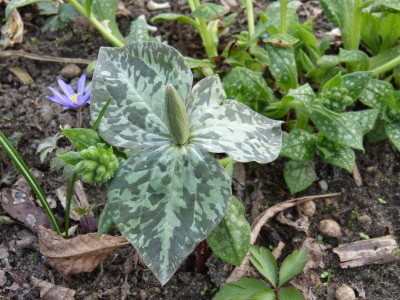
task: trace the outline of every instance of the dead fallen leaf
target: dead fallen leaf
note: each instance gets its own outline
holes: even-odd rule
[[[70,275],[75,274],[93,271],[101,262],[105,260],[108,255],[119,248],[130,245],[128,241],[123,236],[117,237],[106,235],[102,235],[100,240],[97,239],[97,233],[91,233],[78,236],[67,240],[57,234],[53,231],[38,225],[39,244],[42,253],[45,257],[45,262],[49,264],[60,272],[63,277],[68,278]]]
[[[76,291],[75,290],[60,286],[54,285],[49,282],[40,280],[37,278],[33,276],[31,276],[31,281],[33,285],[34,286],[40,288],[40,299],[47,300],[61,299],[68,300],[73,300],[76,293]]]
[[[5,25],[1,27],[1,32],[0,49],[2,50],[8,47],[8,46],[12,47],[17,43],[18,43],[22,42],[24,29],[24,25],[21,17],[19,13],[16,9],[14,9]]]
[[[325,266],[323,260],[325,258],[326,254],[326,246],[312,238],[306,238],[304,242],[302,247],[306,247],[309,259],[304,269],[303,270],[304,273],[307,273],[309,269],[324,268]]]
[[[52,227],[50,220],[42,208],[35,204],[32,190],[26,181],[24,177],[20,176],[11,189],[6,189],[1,192],[1,203],[3,208],[11,217],[20,221],[33,232],[37,233],[36,226],[39,224],[49,228]],[[40,184],[41,181],[41,172],[33,169],[31,171]]]
[[[116,15],[119,16],[124,16],[129,17],[131,16],[131,12],[128,10],[126,8],[124,4],[121,0],[118,0]]]
[[[283,212],[281,212],[277,217],[277,219],[280,223],[291,226],[292,227],[296,230],[298,231],[302,231],[306,233],[308,235],[310,224],[307,216],[301,215],[298,219],[294,221],[292,220],[288,217],[283,214]]]
[[[25,69],[18,67],[10,67],[9,70],[12,73],[21,81],[23,85],[29,85],[33,83],[34,81],[32,78]]]
[[[74,190],[74,194],[72,198],[72,206],[70,207],[78,206],[82,208],[89,208],[89,203],[86,196],[82,182],[79,180],[75,183]],[[60,201],[65,210],[66,208],[67,198],[69,186],[68,188],[65,184],[64,186],[62,186],[56,190],[56,194]],[[76,221],[79,221],[81,217],[80,217],[74,209],[71,209],[70,214],[70,218]],[[92,211],[91,213],[90,211],[89,216],[93,218],[94,217]]]

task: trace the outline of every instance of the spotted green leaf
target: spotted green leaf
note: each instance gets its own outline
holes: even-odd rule
[[[286,90],[293,89],[297,88],[297,70],[293,46],[298,40],[288,35],[283,35],[279,34],[271,37],[266,40],[267,44],[267,50],[270,62],[269,66],[272,74],[280,85],[282,85]]]
[[[228,98],[234,99],[246,104],[257,111],[259,111],[263,107],[269,104],[273,98],[273,93],[271,89],[266,82],[261,73],[253,71],[247,68],[241,67],[236,67],[231,70],[229,74],[223,78],[223,85],[226,92]]]
[[[280,121],[271,120],[261,115],[250,109],[245,105],[235,100],[225,99],[225,92],[217,75],[212,77],[208,77],[199,82],[193,89],[191,97],[187,104],[189,119],[191,126],[191,135],[190,139],[192,143],[198,145],[208,151],[216,153],[226,153],[236,161],[243,162],[256,161],[262,163],[266,163],[275,159],[279,154],[281,146],[281,140]]]
[[[318,141],[317,146],[320,151],[320,156],[327,162],[345,169],[351,172],[355,162],[355,154],[353,150],[349,147],[340,145],[329,140],[325,138],[323,138]]]
[[[156,38],[152,37],[149,35],[149,31],[145,20],[138,18],[131,22],[130,29],[129,38],[128,42],[141,41],[156,41]]]
[[[306,162],[311,160],[314,156],[316,141],[315,137],[311,134],[301,129],[295,129],[283,138],[282,146],[281,155],[295,160]]]
[[[285,287],[281,289],[280,289],[278,293],[279,300],[305,300],[304,296],[299,291],[292,287]]]
[[[296,193],[305,189],[311,185],[317,178],[314,167],[313,161],[308,162],[304,162],[293,160],[291,160],[284,164],[284,175],[285,181],[289,188],[291,193],[292,194]]]
[[[161,283],[165,284],[178,268],[185,257],[193,251],[196,245],[206,237],[221,220],[227,211],[231,195],[230,179],[224,169],[211,155],[194,145],[178,147],[167,145],[161,147],[149,148],[131,156],[120,169],[110,185],[108,194],[112,216],[117,227],[128,241],[132,243],[144,262],[154,273]]]
[[[308,261],[309,259],[307,256],[307,252],[306,248],[301,248],[300,250],[294,251],[288,256],[286,257],[281,266],[279,274],[279,283],[278,287],[280,287],[301,271],[304,267]]]
[[[204,3],[197,7],[193,13],[192,14],[194,17],[208,21],[210,20],[214,20],[222,18],[223,15],[227,13],[227,11],[223,6],[209,3]]]
[[[311,112],[310,117],[314,123],[323,134],[329,139],[342,145],[351,147],[357,149],[363,150],[363,138],[362,129],[360,125],[357,121],[350,118],[348,116],[335,114],[323,108],[315,106],[312,113]]]
[[[385,130],[387,135],[390,140],[396,147],[400,152],[400,122],[396,122],[398,123],[391,123],[393,124],[386,123],[385,126]]]
[[[372,72],[361,71],[343,75],[342,78],[343,82],[342,85],[343,87],[348,89],[349,93],[348,94],[354,101],[358,99],[360,95],[366,87],[372,77]]]
[[[308,111],[312,111],[312,105],[315,99],[315,94],[314,92],[308,83],[304,85],[303,85],[296,89],[290,89],[287,95],[293,97],[293,99],[301,102]]]
[[[343,115],[350,119],[356,120],[360,125],[362,129],[362,134],[364,135],[371,131],[374,127],[378,116],[379,114],[379,110],[377,109],[366,109],[368,110],[356,111],[352,111],[343,113]]]
[[[278,275],[277,264],[275,259],[271,252],[267,249],[262,247],[250,246],[251,252],[250,260],[256,268],[272,285],[275,288],[277,284],[277,279]]]
[[[207,238],[207,242],[213,251],[218,257],[227,262],[236,266],[240,265],[248,251],[250,244],[250,226],[244,216],[244,206],[237,198],[233,196],[227,213],[219,224]]]
[[[400,0],[378,0],[376,1],[383,5],[390,8],[400,11]]]
[[[101,48],[93,79],[93,87],[91,103],[91,110],[92,120],[96,119],[101,109],[108,99],[112,97],[110,104],[104,115],[99,127],[100,136],[111,145],[128,148],[148,147],[165,144],[170,141],[164,113],[164,99],[166,86],[171,83],[177,90],[183,99],[188,97],[192,82],[192,74],[189,68],[185,63],[183,57],[173,48],[156,43],[148,42],[129,43],[125,48]]]
[[[376,79],[371,79],[366,87],[363,91],[360,96],[360,101],[364,104],[370,107],[378,109],[382,109],[384,105],[390,103],[393,96],[393,87],[391,83],[384,81]]]
[[[361,51],[357,50],[346,50],[341,48],[339,54],[340,55],[325,55],[321,57],[318,61],[318,66],[319,64],[320,68],[325,69],[332,67],[339,64],[339,63],[346,62],[344,63],[351,62],[368,62],[368,58],[369,59],[367,54]]]
[[[253,299],[253,295],[254,296],[261,292],[266,290],[263,298],[258,298],[256,299],[271,300],[275,300],[275,294],[273,290],[269,289],[266,284],[256,279],[250,278],[243,278],[235,282],[227,284],[223,286],[219,293],[217,293],[213,300],[244,300]]]

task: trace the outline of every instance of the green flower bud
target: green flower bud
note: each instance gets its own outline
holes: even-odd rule
[[[341,87],[340,89],[339,87],[339,92],[343,94],[348,94],[349,92],[347,88],[343,87]]]
[[[84,166],[84,170],[87,171],[94,171],[97,167],[100,164],[96,161],[92,160],[86,160]]]
[[[98,159],[100,155],[98,150],[95,146],[91,146],[87,148],[87,149],[90,159],[95,160],[97,160]]]
[[[184,145],[188,141],[190,133],[189,130],[189,123],[187,114],[185,106],[180,96],[174,87],[170,83],[166,89],[164,103],[164,110],[167,123],[172,140],[175,145]]]
[[[80,151],[80,155],[83,157],[81,158],[88,159],[90,158],[89,153],[87,149],[83,149],[85,150]]]
[[[108,164],[110,161],[110,159],[108,155],[106,154],[104,154],[100,156],[100,162],[103,164]]]
[[[80,173],[84,171],[84,169],[85,161],[83,160],[81,161],[75,165],[75,168],[76,172]]]
[[[337,101],[338,101],[342,98],[342,94],[338,92],[335,92],[333,95],[333,99]]]
[[[100,165],[96,170],[96,175],[100,175],[103,176],[105,174],[107,170],[106,166],[102,165]]]
[[[94,176],[94,172],[86,172],[82,174],[82,179],[84,182],[88,182],[92,181]]]

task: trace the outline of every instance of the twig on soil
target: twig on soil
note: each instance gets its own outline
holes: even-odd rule
[[[284,210],[295,206],[298,204],[312,200],[322,198],[339,196],[342,193],[333,193],[329,194],[317,195],[297,198],[285,201],[271,207],[261,214],[256,218],[251,226],[251,245],[254,244],[259,234],[261,229],[267,221],[271,218],[276,214]],[[238,280],[243,277],[246,271],[249,264],[249,259],[250,251],[249,251],[240,266],[235,268],[230,275],[226,280],[225,283],[229,283]]]
[[[71,58],[55,57],[30,53],[20,50],[10,50],[6,51],[0,51],[0,57],[8,57],[13,56],[22,57],[34,60],[44,61],[51,62],[55,62],[73,64],[89,64],[93,62],[94,60],[83,59],[75,58]]]
[[[357,166],[358,165],[354,164],[352,170],[353,177],[356,185],[359,187],[363,186],[362,185],[362,179]]]

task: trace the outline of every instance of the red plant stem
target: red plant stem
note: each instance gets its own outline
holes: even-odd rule
[[[203,240],[203,241],[199,243],[195,249],[195,272],[197,273],[204,274],[206,273],[208,269],[206,265],[207,260],[210,256],[210,252],[209,247],[206,240]]]

